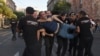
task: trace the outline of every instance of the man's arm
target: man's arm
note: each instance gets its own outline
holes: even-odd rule
[[[54,34],[50,34],[46,33],[45,29],[39,29],[37,32],[37,38],[39,41],[41,32],[42,34],[42,36],[49,35],[47,36],[52,36],[53,38]]]
[[[46,33],[47,36],[49,36],[53,37],[54,35],[55,34],[50,34]]]
[[[40,37],[41,32],[43,37],[44,35],[45,37],[45,29],[39,29],[37,32],[37,38],[39,41]]]
[[[53,15],[53,16],[47,19],[43,20],[38,20],[38,22],[47,22],[48,21],[49,22],[54,20],[59,22],[63,24],[63,20],[62,22],[58,17],[57,19],[57,15]]]
[[[63,24],[63,20],[62,22],[58,17],[57,19],[58,15],[54,15],[53,14],[52,19],[57,21]]]

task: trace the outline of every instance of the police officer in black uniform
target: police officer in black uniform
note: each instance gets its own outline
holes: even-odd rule
[[[13,36],[12,35],[12,40],[16,40],[16,33],[17,21],[16,19],[11,19],[10,24],[11,24],[11,28]]]
[[[24,51],[23,56],[41,56],[41,45],[38,39],[37,38],[37,30],[39,29],[37,20],[31,15],[34,13],[34,9],[31,7],[27,7],[26,10],[26,15],[23,19],[19,21],[19,25],[18,26],[19,30],[22,30],[23,32],[23,38],[25,42],[26,47]]]
[[[79,30],[76,30],[80,33],[79,36],[79,45],[78,56],[83,56],[84,51],[83,53],[84,49],[85,51],[85,52],[84,56],[93,56],[91,52],[92,45],[93,41],[93,37],[91,31],[90,32],[91,24],[90,19],[86,17],[86,13],[84,11],[80,11],[79,14],[80,19],[78,20],[77,25],[77,29]]]
[[[21,29],[19,32],[18,30],[18,36],[19,38],[23,38],[23,33]],[[25,16],[24,16],[20,17],[20,18],[18,22],[19,24],[19,21],[23,19]],[[18,29],[18,24],[17,27]]]

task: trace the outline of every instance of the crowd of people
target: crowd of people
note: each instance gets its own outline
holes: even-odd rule
[[[39,14],[34,10],[35,9],[31,7],[27,7],[26,10],[26,15],[20,19],[18,24],[16,24],[17,26],[13,25],[16,27],[12,27],[13,35],[14,33],[12,40],[15,40],[16,38],[16,34],[14,30],[13,29],[18,28],[18,32],[22,32],[23,33],[23,37],[26,47],[22,56],[41,56],[41,54],[42,40],[46,41],[45,42],[45,50],[46,56],[53,56],[51,55],[52,53],[52,49],[54,44],[52,43],[56,42],[54,40],[55,37],[57,40],[57,45],[58,43],[57,49],[57,53],[56,51],[57,56],[65,56],[67,51],[68,51],[70,56],[93,56],[91,48],[92,48],[93,40],[93,35],[91,31],[91,29],[95,27],[96,24],[88,17],[85,15],[87,15],[85,11],[81,11],[77,13],[71,12],[70,14],[63,12],[60,13],[55,15],[54,13],[54,15],[50,12],[52,11],[43,11],[39,12]],[[11,24],[15,23],[17,23],[12,21]]]

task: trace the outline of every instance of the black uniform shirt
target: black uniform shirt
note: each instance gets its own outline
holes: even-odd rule
[[[11,20],[10,23],[12,28],[16,28],[17,24],[17,21],[15,20]]]
[[[18,28],[23,31],[23,36],[26,42],[30,44],[32,43],[36,43],[37,41],[37,31],[40,27],[38,25],[37,19],[36,21],[32,16],[25,16],[24,18],[19,21],[19,23]]]
[[[80,18],[77,22],[77,26],[81,27],[80,28],[80,37],[92,37],[92,34],[90,30],[91,26],[91,22],[90,22],[89,18],[85,17]]]

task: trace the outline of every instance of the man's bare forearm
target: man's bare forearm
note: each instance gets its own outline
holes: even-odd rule
[[[52,18],[57,21],[61,23],[63,23],[63,21],[61,21],[58,17],[57,19],[57,15],[53,15]]]

